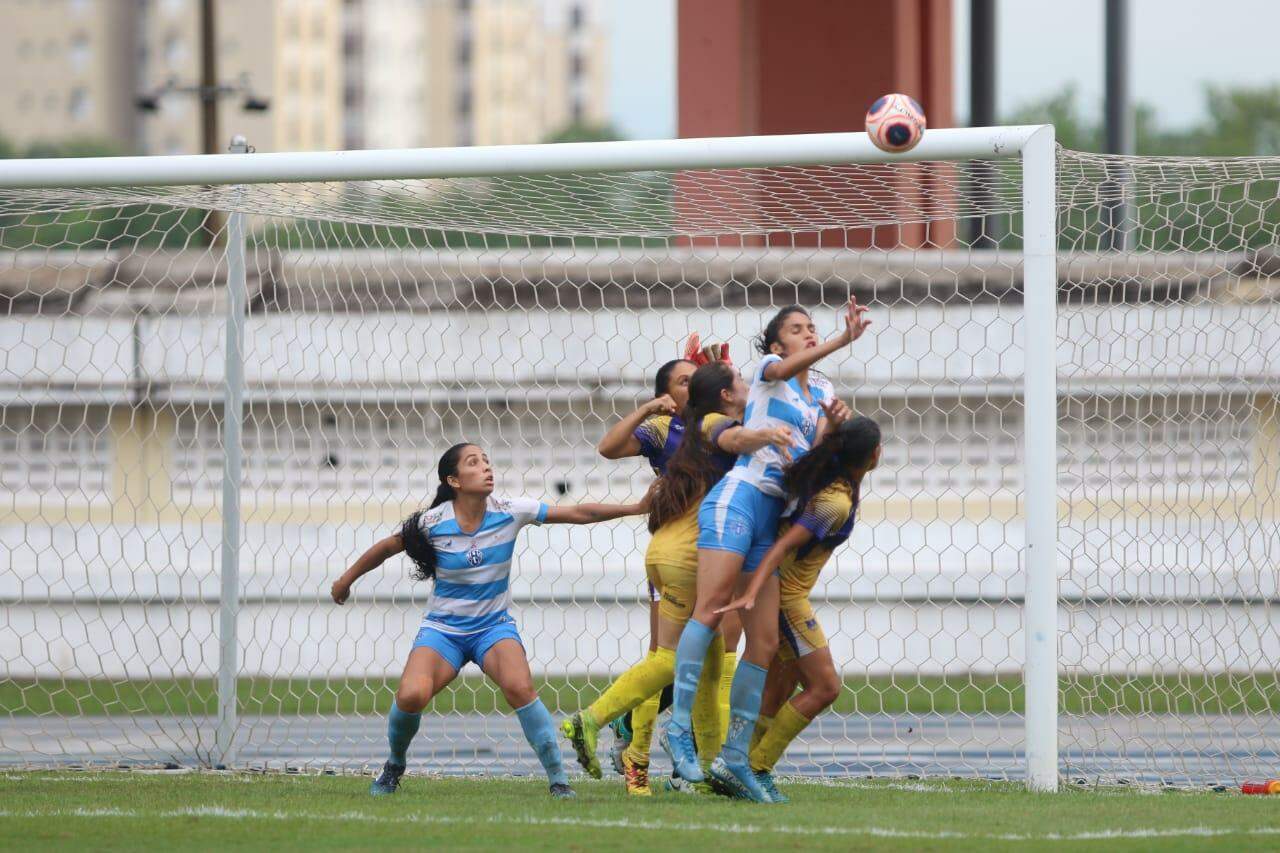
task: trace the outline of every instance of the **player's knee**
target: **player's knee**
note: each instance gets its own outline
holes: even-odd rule
[[[535,690],[531,681],[523,680],[516,683],[504,685],[502,689],[505,699],[514,710],[527,706],[538,698]]]
[[[833,672],[813,680],[808,689],[812,693],[814,701],[822,708],[828,707],[834,703],[838,697],[841,689],[841,684],[837,675]]]
[[[426,707],[431,698],[431,682],[424,679],[411,682],[402,681],[396,693],[395,702],[399,709],[407,713],[419,713]]]

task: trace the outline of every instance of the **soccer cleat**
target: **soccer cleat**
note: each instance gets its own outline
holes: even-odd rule
[[[609,728],[614,732],[614,740],[609,752],[611,762],[614,770],[620,775],[624,775],[623,754],[630,745],[632,738],[632,734],[626,723],[626,714],[610,723]]]
[[[789,798],[778,789],[771,771],[761,771],[755,771],[754,775],[758,783],[770,798],[771,802],[778,804],[785,804],[789,802]]]
[[[632,733],[627,720],[627,715],[625,714],[609,723],[609,727],[614,734],[615,738],[628,743],[632,740]]]
[[[602,779],[602,773],[596,752],[598,728],[589,715],[579,712],[562,722],[561,731],[572,745],[579,763],[593,778]]]
[[[552,783],[550,786],[550,795],[555,799],[571,799],[576,798],[576,793],[568,784],[562,783]]]
[[[406,766],[397,764],[387,761],[380,774],[372,783],[370,787],[370,794],[374,796],[381,796],[396,794],[402,777],[406,770]]]
[[[671,760],[673,768],[673,776],[678,776],[686,782],[697,783],[705,780],[705,776],[698,762],[692,734],[689,730],[678,727],[674,723],[669,725],[663,730],[660,740],[661,746]]]
[[[649,770],[648,763],[643,763],[632,761],[625,752],[622,758],[624,768],[623,772],[627,793],[634,796],[653,796],[649,781]]]
[[[749,766],[733,766],[726,763],[719,755],[712,763],[709,770],[708,778],[714,790],[723,795],[758,803],[766,804],[774,802],[760,785]]]

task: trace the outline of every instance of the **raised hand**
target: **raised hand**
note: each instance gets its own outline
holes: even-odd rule
[[[820,401],[819,404],[823,410],[828,422],[828,428],[833,429],[839,426],[846,421],[852,416],[852,411],[845,403],[837,398],[833,398],[829,400]]]
[[[340,578],[332,584],[330,593],[333,601],[338,605],[342,605],[348,600],[350,593],[350,585]]]
[[[685,345],[682,358],[699,366],[707,363],[708,359],[702,348],[700,334],[696,331],[691,333]]]
[[[849,343],[857,340],[863,333],[872,321],[863,315],[869,310],[867,306],[857,304],[856,296],[851,295],[844,311],[845,335]]]

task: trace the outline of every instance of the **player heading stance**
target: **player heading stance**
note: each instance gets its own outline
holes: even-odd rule
[[[511,598],[509,582],[516,536],[524,525],[545,523],[588,524],[647,512],[647,503],[616,505],[592,503],[555,507],[527,497],[506,498],[494,496],[494,472],[487,456],[476,444],[462,443],[449,448],[438,462],[439,487],[430,508],[412,514],[397,533],[374,544],[331,586],[332,599],[341,606],[349,597],[352,583],[403,550],[414,564],[414,579],[435,579],[431,602],[406,663],[388,721],[389,758],[369,791],[375,795],[394,794],[405,771],[407,748],[419,727],[423,708],[452,681],[467,662],[475,662],[498,687],[516,713],[524,733],[546,771],[554,798],[572,797],[551,716],[535,692],[525,651],[509,609]]]
[[[601,776],[595,747],[597,731],[608,721],[640,705],[672,682],[674,676],[675,648],[694,603],[697,565],[697,509],[702,498],[733,464],[739,455],[770,444],[785,454],[793,440],[789,429],[778,427],[759,430],[743,428],[739,422],[747,401],[747,387],[732,367],[719,361],[700,367],[690,380],[688,403],[683,412],[685,435],[658,484],[650,505],[649,527],[653,534],[645,555],[646,571],[661,594],[656,648],[645,660],[624,672],[591,706],[562,723],[562,731],[573,745],[580,763],[593,777]],[[717,670],[724,650],[709,642],[708,660],[712,666],[697,693],[693,722],[699,744],[713,753],[720,741]],[[638,727],[635,739],[623,755],[624,773],[629,794],[649,795],[648,773],[650,744]]]
[[[782,637],[777,656],[770,667],[760,712],[751,741],[749,763],[757,779],[774,802],[787,802],[774,783],[772,769],[791,742],[838,697],[841,685],[823,632],[809,598],[821,571],[833,552],[851,536],[864,477],[880,463],[881,431],[872,419],[860,416],[848,420],[829,433],[819,445],[786,470],[783,482],[787,497],[795,501],[795,509],[781,526],[778,539],[764,556],[744,594],[716,612],[725,613],[739,609],[752,610],[766,579],[778,570],[780,593],[779,627]],[[791,698],[797,679],[803,686],[802,692]]]
[[[784,502],[781,472],[788,461],[771,446],[743,456],[701,503],[699,515],[697,602],[678,644],[672,717],[667,732],[676,772],[690,783],[703,780],[690,731],[692,707],[706,652],[722,617],[716,611],[726,605],[773,544]],[[844,311],[845,329],[821,345],[812,318],[804,307],[792,306],[782,309],[769,322],[756,345],[764,357],[753,377],[745,419],[747,427],[757,429],[788,427],[798,439],[792,455],[801,459],[827,430],[849,417],[848,409],[834,397],[829,381],[809,375],[811,366],[859,338],[871,322],[862,315],[867,309],[851,298]],[[748,762],[749,741],[756,722],[767,671],[778,645],[778,581],[772,574],[763,582],[754,609],[742,612],[747,644],[732,683],[730,724],[722,752],[708,769],[714,787],[738,797],[767,803],[772,801],[752,772]]]

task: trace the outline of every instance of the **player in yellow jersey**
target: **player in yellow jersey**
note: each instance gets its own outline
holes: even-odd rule
[[[562,731],[573,745],[581,765],[594,777],[601,776],[596,751],[596,737],[600,726],[636,707],[671,683],[674,677],[674,650],[696,599],[698,508],[702,498],[741,454],[769,445],[785,454],[795,441],[787,428],[748,430],[739,423],[746,404],[747,386],[732,367],[720,361],[699,367],[689,382],[689,400],[681,415],[685,427],[684,436],[659,483],[652,500],[649,526],[653,535],[646,553],[646,570],[651,582],[661,591],[656,649],[653,654],[621,675],[592,706],[562,722]],[[700,684],[693,728],[709,762],[720,742],[717,696],[723,647],[713,643],[706,656],[705,677]],[[639,795],[648,794],[648,745],[633,741],[623,758],[628,790]]]
[[[696,368],[716,360],[731,364],[727,344],[702,345],[699,333],[694,332],[685,344],[683,357],[664,363],[655,374],[654,397],[614,424],[600,440],[597,449],[603,458],[612,459],[642,456],[649,462],[655,474],[661,476],[683,437],[684,425],[680,415],[688,400],[689,381]],[[671,704],[671,691],[669,687],[626,714],[608,723],[615,737],[609,753],[615,772],[625,775],[624,752],[638,736],[635,754],[647,755],[658,714]],[[718,697],[722,733],[727,727],[730,682],[737,663],[736,650],[742,634],[741,624],[735,614],[721,623],[720,630],[725,646]],[[648,654],[655,654],[660,595],[653,583],[649,583],[650,617],[650,639]]]
[[[763,557],[760,568],[743,594],[717,613],[751,608],[767,577],[778,570],[780,594],[779,619],[780,649],[769,671],[760,712],[751,742],[749,762],[757,781],[774,802],[787,802],[774,783],[772,771],[783,752],[809,723],[836,700],[842,684],[809,597],[823,568],[834,551],[851,535],[864,476],[878,465],[881,449],[881,431],[872,419],[856,416],[837,427],[824,441],[785,470],[783,487],[794,508],[783,520],[777,540]],[[804,686],[800,693],[791,698],[797,681]]]

